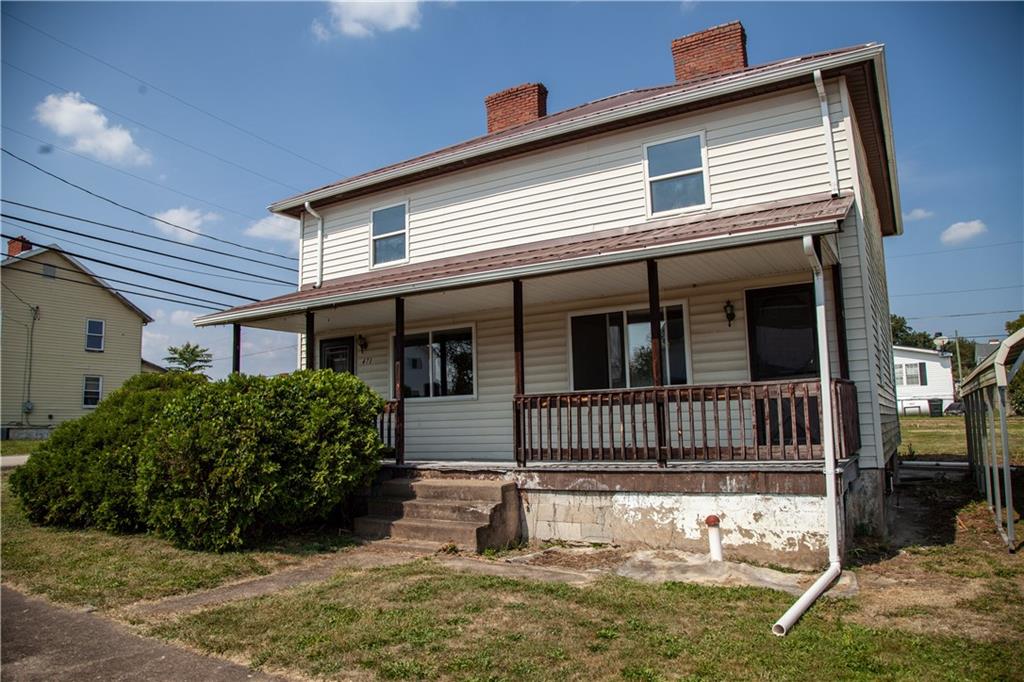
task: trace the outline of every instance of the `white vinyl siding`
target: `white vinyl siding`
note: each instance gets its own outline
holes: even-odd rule
[[[321,208],[325,221],[324,280],[368,271],[370,259],[370,214],[373,209],[408,201],[408,259],[413,263],[538,240],[584,234],[599,230],[640,224],[648,219],[644,173],[644,145],[701,129],[705,132],[709,209],[723,209],[826,191],[830,187],[818,100],[813,85],[565,145]],[[840,180],[846,187],[851,184],[849,153],[844,126],[846,120],[836,83],[827,84]],[[306,220],[303,232],[303,284],[315,281],[317,251],[316,220]]]

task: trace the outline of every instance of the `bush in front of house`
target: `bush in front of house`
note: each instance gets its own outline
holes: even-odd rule
[[[272,378],[236,375],[203,386],[167,406],[148,435],[139,462],[138,503],[151,530],[184,548],[221,551],[243,547],[277,530],[324,520],[355,490],[366,483],[378,467],[381,447],[375,420],[384,404],[381,398],[355,376],[322,370],[304,371]]]
[[[141,443],[146,432],[156,417],[168,403],[205,383],[201,376],[180,373],[146,374],[135,375],[98,404],[95,410],[80,418],[62,423],[34,452],[27,462],[12,473],[10,482],[13,491],[21,500],[31,520],[38,523],[70,527],[94,527],[116,532],[132,532],[142,529],[143,524],[135,503],[136,464]]]

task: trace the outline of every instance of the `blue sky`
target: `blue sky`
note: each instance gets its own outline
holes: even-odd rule
[[[1024,47],[1024,4],[894,3],[430,3],[367,7],[320,3],[3,3],[2,10],[157,87],[148,87],[5,16],[2,20],[3,146],[64,177],[151,214],[162,214],[212,235],[285,254],[293,253],[293,230],[267,222],[266,204],[290,194],[484,133],[483,96],[523,81],[543,81],[549,89],[549,112],[625,90],[672,81],[670,39],[737,18],[747,29],[751,64],[867,41],[886,42],[899,173],[907,234],[886,241],[892,309],[921,330],[993,335],[1013,313],[975,314],[1024,308]],[[5,156],[2,163],[3,197],[157,234],[159,226],[66,187]],[[144,355],[158,361],[167,345],[193,339],[213,349],[216,377],[229,370],[229,329],[194,330],[189,321],[200,309],[135,297],[158,321],[146,328]],[[245,331],[245,371],[286,371],[295,367],[294,336]],[[288,289],[141,264],[145,269],[260,298]],[[273,143],[269,144],[165,95],[161,89]],[[67,243],[79,237],[28,234],[100,257],[99,252]],[[267,273],[267,268],[215,256],[207,261]],[[160,282],[122,273],[123,278],[160,287]],[[55,147],[42,154],[40,141],[77,152],[78,157]],[[146,256],[111,246],[106,253]],[[114,270],[96,265],[98,273],[118,277]],[[175,254],[196,256],[186,248],[170,247]],[[6,205],[6,213],[32,214]],[[3,232],[24,231],[5,223]],[[132,236],[129,243],[153,245]]]

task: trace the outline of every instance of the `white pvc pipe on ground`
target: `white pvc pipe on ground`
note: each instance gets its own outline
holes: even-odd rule
[[[709,553],[711,561],[718,562],[723,561],[722,540],[719,517],[712,515],[706,518],[706,522],[708,529]]]

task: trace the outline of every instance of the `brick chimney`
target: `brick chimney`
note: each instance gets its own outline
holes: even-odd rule
[[[714,27],[673,40],[671,45],[676,81],[680,82],[739,70],[747,67],[746,38],[745,31],[739,20]]]
[[[547,89],[542,83],[525,83],[485,97],[485,105],[487,113],[487,125],[488,133],[494,133],[515,126],[531,122],[547,115]]]
[[[32,249],[32,244],[25,236],[19,236],[8,240],[8,248],[7,252],[9,257],[13,257]]]

